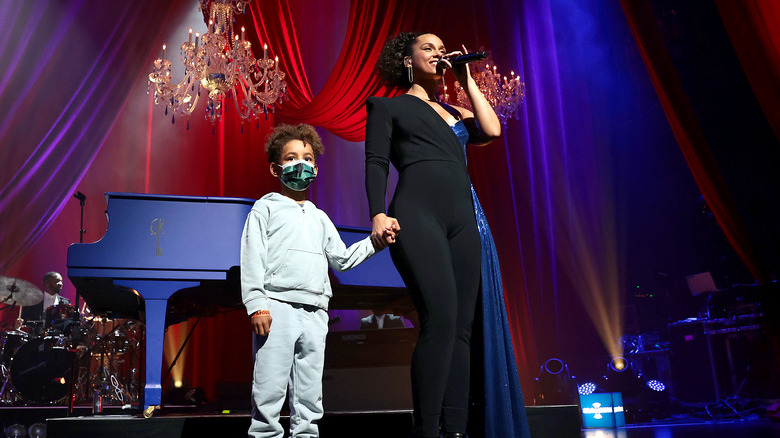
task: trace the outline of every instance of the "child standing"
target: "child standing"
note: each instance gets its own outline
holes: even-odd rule
[[[368,237],[347,248],[328,216],[307,199],[309,186],[317,174],[316,160],[323,151],[322,140],[311,125],[280,125],[269,136],[266,145],[271,174],[281,181],[281,193],[270,192],[255,203],[246,220],[241,243],[241,285],[243,302],[251,319],[254,335],[255,360],[252,393],[252,415],[249,436],[257,438],[282,437],[284,432],[279,419],[286,392],[289,392],[290,430],[293,437],[319,437],[317,422],[323,415],[322,396],[322,379],[328,318],[327,307],[332,293],[328,275],[328,266],[341,271],[351,269],[394,241],[398,227],[385,230],[384,241]]]

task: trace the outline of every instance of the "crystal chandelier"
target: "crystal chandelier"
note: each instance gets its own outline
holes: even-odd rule
[[[518,109],[525,97],[525,83],[521,81],[519,76],[515,77],[515,73],[511,72],[510,77],[502,76],[498,73],[496,65],[492,62],[492,56],[488,56],[485,60],[474,63],[475,67],[472,71],[472,76],[476,84],[498,116],[502,124],[506,126],[508,119],[512,118],[519,119]],[[457,104],[472,111],[470,102],[463,88],[456,81],[455,85]]]
[[[246,41],[245,28],[241,28],[240,38],[233,33],[234,12],[244,13],[246,6],[252,0],[213,0],[209,6],[208,31],[201,37],[197,32],[193,43],[192,29],[189,30],[189,40],[181,44],[181,60],[185,68],[184,78],[179,84],[171,83],[171,61],[165,58],[166,46],[163,45],[162,57],[154,61],[153,71],[149,74],[148,93],[153,93],[155,104],[164,106],[166,116],[171,109],[173,124],[176,114],[188,116],[195,110],[202,88],[209,94],[204,117],[213,123],[220,119],[225,109],[225,99],[233,98],[237,112],[242,119],[258,118],[261,113],[267,115],[269,108],[273,113],[275,102],[281,103],[286,97],[285,73],[279,71],[278,58],[268,59],[268,46],[264,44],[263,59],[255,59],[251,51],[251,43]],[[204,11],[210,0],[200,0],[200,10]]]

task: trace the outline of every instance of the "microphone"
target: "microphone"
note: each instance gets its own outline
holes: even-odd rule
[[[84,200],[85,202],[86,197],[82,192],[79,191],[73,196],[83,202]]]
[[[488,54],[487,52],[482,51],[480,52],[475,52],[462,55],[447,59],[453,66],[458,65],[479,61],[483,59],[487,58]]]

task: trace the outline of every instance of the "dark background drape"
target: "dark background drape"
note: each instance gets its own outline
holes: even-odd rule
[[[700,2],[694,5],[658,0],[615,3],[595,0],[469,1],[255,1],[236,24],[245,26],[256,56],[265,42],[286,73],[290,98],[265,120],[243,124],[229,107],[223,120],[212,126],[196,111],[189,120],[167,118],[146,93],[146,78],[163,42],[174,48],[187,37],[187,27],[203,32],[206,28],[194,2],[13,1],[0,0],[0,11],[10,29],[0,36],[0,164],[0,273],[39,283],[44,271],[65,271],[67,246],[79,240],[79,205],[72,196],[77,190],[87,194],[85,243],[99,240],[106,228],[104,193],[110,191],[257,198],[276,188],[261,147],[268,130],[278,122],[310,122],[320,128],[326,147],[311,198],[340,225],[369,226],[363,183],[363,101],[369,95],[390,95],[370,73],[384,39],[402,29],[437,32],[449,47],[489,48],[502,73],[517,72],[527,83],[527,96],[518,120],[510,120],[501,139],[487,147],[469,151],[469,170],[495,235],[502,270],[505,296],[521,377],[529,401],[539,363],[550,357],[564,358],[576,375],[599,375],[609,357],[620,353],[619,336],[643,332],[695,313],[697,304],[685,287],[684,276],[710,270],[722,286],[771,278],[778,273],[777,104],[776,33],[768,26],[746,26],[774,9],[765,2]],[[176,371],[215,398],[220,383],[248,382],[251,377],[250,338],[245,312],[237,311],[200,321]],[[165,339],[173,352],[193,321],[170,328]],[[176,79],[183,75],[175,50],[168,49]],[[766,63],[757,60],[755,38],[759,38]],[[701,214],[701,194],[715,215]],[[72,298],[76,291],[66,279],[65,295]]]
[[[731,244],[754,277],[764,282],[768,279],[761,264],[757,258],[752,244],[733,202],[727,185],[709,148],[707,140],[687,96],[675,67],[665,47],[651,6],[648,2],[623,0],[622,4],[629,24],[660,100],[676,138],[700,190],[718,223]]]
[[[745,74],[764,113],[778,138],[780,137],[780,84],[777,80],[780,75],[780,29],[777,25],[780,21],[780,4],[771,0],[755,0],[740,2],[733,2],[726,0],[715,0],[716,4],[732,44]]]

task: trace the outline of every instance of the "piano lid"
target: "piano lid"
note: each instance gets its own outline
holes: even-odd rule
[[[240,262],[240,238],[245,220],[255,200],[242,198],[207,197],[118,193],[108,192],[106,196],[107,204],[108,227],[105,234],[99,241],[89,244],[72,244],[68,251],[69,277],[95,276],[98,270],[111,270],[97,277],[138,278],[132,271],[143,270],[142,278],[166,278],[225,279],[225,272]]]
[[[108,225],[105,235],[95,243],[73,244],[68,249],[68,275],[75,284],[86,278],[169,280],[175,279],[198,280],[229,280],[228,271],[240,264],[240,238],[246,218],[256,200],[243,198],[205,197],[124,193],[106,193]],[[405,309],[411,307],[402,279],[394,267],[388,250],[383,250],[353,269],[345,272],[330,271],[334,294],[330,308],[354,309],[390,306],[396,309]],[[338,226],[339,233],[347,246],[370,235],[370,228]],[[118,307],[129,310],[137,299],[131,294],[126,294],[129,304]],[[111,304],[107,302],[98,307],[109,309]],[[235,293],[230,293],[232,304]],[[140,295],[145,296],[145,291],[139,290]]]

